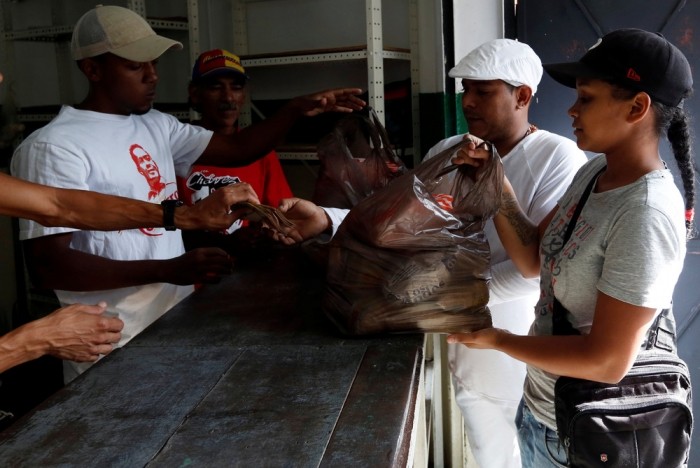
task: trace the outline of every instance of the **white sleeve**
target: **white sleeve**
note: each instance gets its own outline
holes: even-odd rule
[[[336,233],[339,226],[350,211],[349,209],[335,208],[325,207],[321,207],[326,213],[331,221],[332,233],[331,235],[326,241],[331,239]],[[320,236],[319,240],[323,241],[324,239]]]
[[[510,259],[491,266],[491,271],[492,279],[489,285],[489,300],[488,305],[490,306],[519,299],[525,296],[531,295],[535,291],[539,290],[539,277],[533,278],[524,278]]]
[[[170,142],[176,175],[185,178],[188,174],[191,167],[203,153],[211,141],[214,132],[195,125],[187,124],[181,122],[171,115],[165,114],[165,120],[168,127]]]

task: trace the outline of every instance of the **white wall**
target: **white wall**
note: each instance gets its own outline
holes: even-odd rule
[[[484,42],[504,36],[503,5],[501,1],[485,0],[453,0],[455,41],[454,47],[455,51],[455,64],[470,51]]]
[[[443,11],[441,1],[418,1],[418,16],[419,52],[420,64],[419,69],[420,93],[436,93],[444,91],[445,67],[444,47],[442,31],[443,27]]]
[[[453,15],[451,19],[454,32],[454,63],[456,63],[471,50],[484,42],[504,36],[503,3],[499,1],[487,0],[452,0]],[[443,17],[442,0],[419,0],[420,66],[420,81],[422,93],[435,93],[444,92],[445,75],[443,25]]]

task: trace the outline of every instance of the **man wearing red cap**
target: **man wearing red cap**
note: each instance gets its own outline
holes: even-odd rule
[[[98,5],[83,15],[74,26],[71,44],[72,56],[89,83],[87,96],[77,106],[64,106],[54,120],[25,139],[15,152],[12,163],[12,173],[22,178],[48,185],[114,194],[164,204],[165,228],[133,230],[106,233],[46,227],[22,219],[19,229],[32,279],[38,287],[54,289],[62,304],[107,302],[109,311],[125,321],[119,345],[123,345],[192,291],[194,283],[214,282],[233,268],[231,258],[220,248],[199,249],[185,253],[181,234],[174,231],[174,210],[180,204],[175,174],[184,177],[195,162],[208,165],[245,165],[263,156],[280,141],[299,118],[329,111],[349,112],[363,107],[365,102],[356,97],[363,90],[352,88],[331,90],[292,99],[276,114],[252,128],[228,136],[180,122],[174,117],[152,109],[158,80],[156,60],[169,49],[182,49],[182,44],[156,34],[146,21],[136,13],[123,7]],[[89,366],[71,362],[64,366],[64,380],[69,381]]]
[[[201,115],[201,120],[192,123],[221,134],[228,135],[238,132],[238,119],[246,97],[248,77],[237,55],[222,49],[214,49],[202,53],[197,59],[193,68],[191,82],[188,89],[190,106]],[[281,199],[291,197],[292,193],[274,149],[263,157],[246,166],[236,167],[225,167],[195,164],[185,178],[178,177],[178,189],[182,200],[189,205],[196,203],[223,186],[243,181],[249,183],[258,195],[261,203],[276,207]],[[233,239],[216,232],[194,231],[182,234],[187,250],[197,247],[217,245],[228,249],[236,247],[238,239]],[[222,232],[229,235],[244,225],[245,220],[238,220]]]

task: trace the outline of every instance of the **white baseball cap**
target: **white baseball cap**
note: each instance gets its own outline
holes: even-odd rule
[[[183,45],[179,42],[156,34],[144,18],[133,11],[123,7],[107,5],[97,5],[94,9],[90,10],[79,19],[74,28],[71,43],[71,52],[74,60],[78,60],[97,56],[108,52],[131,61],[140,62],[149,62],[154,60],[171,48],[182,49]]]
[[[476,48],[463,57],[456,66],[449,71],[449,76],[453,78],[476,80],[480,81],[491,80],[501,80],[513,86],[528,85],[535,94],[544,70],[541,61],[529,45],[510,39],[496,39],[485,43]]]

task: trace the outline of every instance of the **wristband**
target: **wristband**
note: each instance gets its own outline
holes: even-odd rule
[[[165,200],[160,203],[163,208],[163,225],[165,230],[169,231],[173,231],[177,229],[175,225],[174,214],[175,216],[175,208],[183,205],[183,201],[179,200]]]

